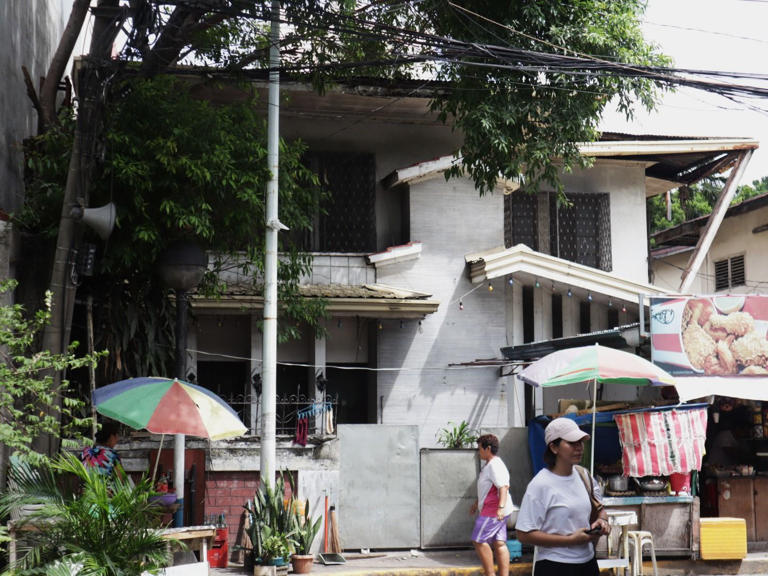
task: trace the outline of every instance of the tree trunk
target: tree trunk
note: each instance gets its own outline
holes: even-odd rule
[[[70,213],[80,198],[87,207],[89,185],[95,164],[97,145],[103,122],[103,109],[102,94],[109,77],[98,63],[109,60],[112,43],[119,28],[112,18],[97,15],[89,57],[82,64],[77,85],[79,105],[73,145],[66,182],[50,284],[53,295],[51,320],[43,334],[43,347],[55,355],[64,352],[69,344],[69,331],[75,300],[76,285],[70,280],[77,240],[75,223]],[[51,456],[57,454],[59,439],[48,436],[36,440],[35,449]],[[98,8],[118,8],[118,0],[99,0]],[[60,396],[47,410],[58,417],[60,410]],[[54,376],[54,388],[58,388],[63,375],[57,372]]]
[[[68,21],[52,60],[49,66],[39,95],[40,107],[38,121],[38,134],[42,134],[51,123],[55,122],[56,116],[56,97],[59,83],[64,73],[88,12],[90,0],[74,0]]]

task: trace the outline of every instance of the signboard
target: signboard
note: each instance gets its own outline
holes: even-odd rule
[[[687,376],[715,376],[768,377],[768,296],[747,295],[741,296],[729,296],[658,298],[651,299],[650,321],[652,353],[652,361],[674,375]]]

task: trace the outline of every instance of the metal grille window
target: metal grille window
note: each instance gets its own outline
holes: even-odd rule
[[[609,193],[598,194],[567,194],[572,206],[558,206],[556,195],[550,195],[550,236],[553,255],[577,263],[607,271],[612,270],[610,212]]]
[[[314,233],[309,233],[302,241],[303,248],[309,251],[332,252],[371,252],[376,250],[375,194],[376,190],[375,173],[375,159],[373,154],[363,153],[323,152],[314,152],[307,155],[306,162],[311,169],[319,175],[321,185],[330,192],[330,196],[322,205],[314,227]]]
[[[515,192],[504,197],[505,246],[509,247],[519,244],[524,244],[534,250],[538,250],[538,199],[536,194],[520,192]]]
[[[742,286],[746,284],[745,271],[744,255],[740,255],[731,258],[718,261],[715,262],[715,290],[722,290],[737,286]]]

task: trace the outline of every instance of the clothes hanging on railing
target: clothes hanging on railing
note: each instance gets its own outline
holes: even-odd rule
[[[306,446],[308,440],[308,436],[309,418],[305,416],[297,419],[296,436],[293,442],[302,446]]]
[[[318,402],[312,404],[306,408],[301,409],[297,413],[297,418],[307,417],[326,412],[329,410],[332,410],[332,406],[330,402]]]
[[[319,414],[323,414],[323,422],[325,425],[325,434],[333,434],[333,415],[332,404],[329,402],[319,402],[302,409],[297,412],[296,437],[295,435],[294,443],[306,446],[308,440],[309,428],[309,418]]]

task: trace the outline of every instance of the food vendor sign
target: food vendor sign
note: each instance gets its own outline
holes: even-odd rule
[[[715,376],[768,377],[768,296],[729,296],[652,298],[651,303],[650,320],[652,352],[652,360],[675,376]]]

